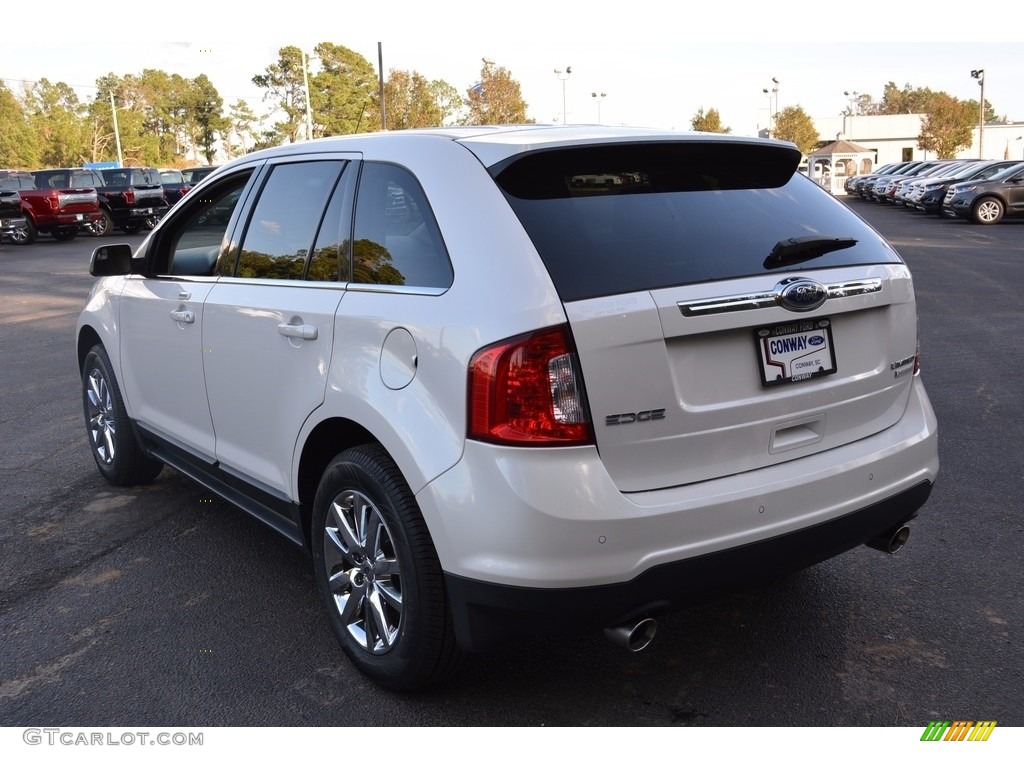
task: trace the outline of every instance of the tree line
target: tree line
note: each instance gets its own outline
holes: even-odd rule
[[[254,74],[251,81],[264,92],[263,104],[254,106],[240,99],[225,109],[223,98],[205,74],[192,79],[149,68],[137,74],[107,74],[96,80],[96,95],[90,100],[81,100],[72,86],[43,79],[26,85],[18,96],[0,81],[0,168],[68,167],[121,158],[124,164],[176,167],[203,162],[212,165],[218,154],[234,157],[254,150],[304,139],[377,130],[384,124],[389,130],[460,124],[502,124],[531,122],[519,84],[506,69],[484,58],[478,81],[461,90],[441,79],[431,79],[417,71],[391,70],[384,84],[384,107],[380,103],[380,82],[374,66],[363,56],[341,45],[322,41],[308,55],[297,46],[285,46],[263,72]]]
[[[454,125],[530,123],[520,85],[506,68],[484,58],[478,80],[462,89],[414,70],[391,70],[385,80],[382,106],[377,70],[365,57],[337,43],[321,42],[308,54],[297,46],[286,46],[278,50],[277,59],[252,76],[252,83],[263,91],[263,104],[254,106],[241,99],[225,108],[223,99],[205,73],[191,79],[154,69],[119,76],[112,72],[97,79],[95,97],[82,101],[70,85],[44,79],[26,85],[19,96],[0,82],[0,168],[64,167],[118,159],[119,151],[125,165],[176,167],[203,162],[213,164],[218,155],[233,157],[253,150],[311,138],[378,130],[383,124],[388,130]],[[970,145],[978,114],[978,101],[962,101],[945,93],[888,82],[880,99],[856,92],[845,115],[925,114],[918,147],[949,158]],[[811,118],[797,104],[773,114],[773,137],[793,142],[806,154],[822,144]],[[700,108],[690,123],[694,130],[728,133],[716,108]],[[994,111],[986,100],[986,122],[998,121]]]

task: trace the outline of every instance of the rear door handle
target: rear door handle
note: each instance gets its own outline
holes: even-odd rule
[[[174,310],[170,312],[170,317],[177,322],[182,323],[191,324],[195,322],[195,315],[194,311],[181,309],[179,310]]]
[[[318,337],[318,330],[315,325],[307,324],[293,324],[283,323],[278,325],[278,332],[287,337],[308,340],[316,340]]]

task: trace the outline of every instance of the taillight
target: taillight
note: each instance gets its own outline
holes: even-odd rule
[[[56,192],[46,197],[46,202],[52,211],[55,212],[59,211],[61,207],[60,196]]]
[[[504,444],[542,444],[575,445],[593,442],[592,430],[576,356],[570,342],[567,327],[561,326],[505,340],[480,350],[472,358],[469,370],[469,419],[468,434],[470,438]]]
[[[135,195],[134,190],[128,189],[123,193],[123,197],[126,205],[131,206],[135,205]]]

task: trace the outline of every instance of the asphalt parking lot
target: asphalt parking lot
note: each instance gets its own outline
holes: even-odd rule
[[[933,719],[997,720],[1003,726],[1024,726],[1024,655],[1019,652],[1024,606],[1022,564],[1024,445],[1024,219],[985,228],[855,200],[846,202],[887,237],[912,267],[918,297],[923,377],[939,419],[941,471],[935,491],[912,528],[908,547],[893,557],[863,547],[793,576],[664,618],[649,650],[633,656],[594,635],[571,640],[532,639],[471,660],[449,685],[405,698],[376,689],[349,666],[322,617],[308,560],[283,539],[170,469],[145,488],[115,489],[97,474],[85,439],[73,345],[73,327],[91,283],[87,270],[92,237],[61,244],[43,237],[35,246],[0,245],[0,407],[0,543],[0,726],[385,726],[924,726]]]

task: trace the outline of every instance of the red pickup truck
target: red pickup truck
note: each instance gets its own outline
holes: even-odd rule
[[[25,219],[25,225],[7,235],[16,243],[27,244],[35,242],[39,233],[47,233],[58,240],[72,240],[82,228],[94,226],[102,217],[96,190],[91,188],[37,189],[32,175],[26,171],[0,170],[0,189],[19,192],[21,200],[21,211]]]

